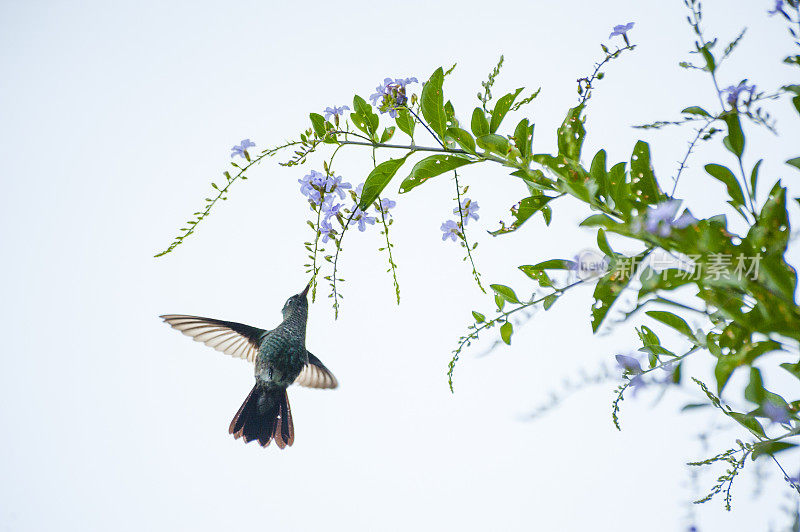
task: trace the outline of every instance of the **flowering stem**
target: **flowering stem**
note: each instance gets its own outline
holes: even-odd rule
[[[337,274],[339,251],[340,253],[343,239],[351,221],[356,212],[355,208],[351,213],[346,222],[342,228],[342,232],[338,241],[335,241],[337,247],[334,258],[333,267],[333,271],[331,280],[334,302],[335,319],[338,319],[338,309],[339,305],[338,300],[339,297],[337,289]]]
[[[229,178],[226,172],[226,185],[221,188],[214,187],[218,192],[214,199],[206,198],[206,205],[204,210],[195,213],[196,218],[188,222],[190,227],[180,229],[183,233],[178,235],[167,248],[153,257],[160,257],[169,253],[176,247],[182,243],[184,239],[193,233],[199,223],[208,216],[210,212],[218,200],[224,197],[232,184],[240,178],[247,179],[244,175],[247,170],[254,165],[260,163],[263,158],[271,156],[283,149],[303,143],[300,141],[292,141],[277,147],[265,150],[257,157],[250,160],[245,166],[241,167],[234,163],[231,163],[239,170],[237,174]]]
[[[460,354],[464,347],[470,344],[472,340],[477,339],[480,332],[495,325],[500,321],[507,321],[508,316],[542,302],[549,297],[562,294],[572,288],[585,282],[585,280],[579,280],[561,288],[555,288],[554,291],[544,296],[523,304],[509,311],[505,311],[491,320],[483,323],[480,327],[476,327],[473,331],[466,336],[461,338],[458,346],[453,351],[453,356],[448,364],[448,383],[451,393],[454,393],[452,376]]]
[[[379,210],[381,215],[381,222],[384,228],[384,233],[386,241],[386,247],[390,269],[393,279],[394,288],[395,288],[397,304],[400,305],[400,289],[396,274],[396,265],[393,260],[392,251],[392,245],[390,242],[388,225],[386,221],[386,212],[384,211],[381,197],[379,196],[377,199],[379,205],[381,206]]]
[[[465,246],[468,258],[472,267],[472,272],[475,280],[478,286],[483,293],[487,293],[486,292],[480,281],[480,274],[476,267],[471,253],[471,249],[467,238],[466,229],[466,225],[464,222],[464,217],[462,205],[460,185],[458,179],[458,174],[456,170],[454,170],[454,178],[456,187],[458,211],[460,218],[462,238]]]
[[[616,58],[623,52],[627,50],[633,50],[635,46],[631,46],[628,41],[627,35],[623,35],[626,43],[626,46],[611,53],[606,53],[606,56],[600,63],[596,64],[595,69],[588,78],[581,78],[577,80],[580,88],[581,82],[585,82],[586,88],[582,95],[579,106],[584,104],[591,96],[592,83],[596,78],[603,66],[611,60]]]
[[[620,432],[621,430],[618,417],[619,404],[623,399],[624,392],[630,385],[633,379],[628,378],[626,382],[617,389],[617,396],[612,403],[612,419],[615,426]],[[658,369],[662,368],[666,365],[675,363],[682,360],[702,348],[700,346],[696,346],[684,354],[660,363],[651,368],[644,370],[637,374],[639,376],[644,375]]]

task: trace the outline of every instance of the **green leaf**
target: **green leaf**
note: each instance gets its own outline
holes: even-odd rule
[[[383,133],[381,136],[380,141],[381,143],[385,143],[389,141],[393,136],[396,128],[394,126],[390,126],[385,128]]]
[[[593,296],[595,301],[591,308],[592,316],[592,330],[596,333],[606,316],[608,312],[630,281],[649,252],[648,250],[634,257],[615,257],[616,264],[612,267],[611,271],[598,281]],[[628,261],[632,262],[628,268]]]
[[[512,344],[511,343],[511,339],[513,332],[513,325],[509,322],[505,322],[500,328],[500,332],[502,340],[508,345]]]
[[[706,172],[726,185],[728,193],[734,203],[741,206],[745,205],[745,197],[740,185],[732,171],[726,167],[718,164],[707,164],[705,167]]]
[[[494,231],[488,232],[493,236],[504,234],[515,231],[537,212],[543,209],[553,198],[542,194],[525,197],[518,204],[511,208],[511,213],[515,220],[508,227],[502,222],[501,228]]]
[[[724,140],[724,145],[739,158],[742,157],[745,145],[745,140],[738,114],[736,112],[732,111],[722,116],[728,127],[728,135]]]
[[[691,328],[684,319],[670,312],[664,311],[647,311],[646,314],[652,318],[665,324],[686,336],[695,343],[698,343]]]
[[[470,133],[463,129],[455,127],[451,127],[446,130],[446,136],[454,139],[466,152],[475,153],[476,144],[474,139]]]
[[[599,228],[597,235],[597,243],[599,248],[607,255],[613,257],[615,254],[611,248],[608,242],[605,232],[603,228]]]
[[[566,259],[551,259],[532,265],[525,265],[519,266],[520,270],[533,279],[534,277],[531,272],[535,272],[549,269],[564,270],[569,270],[573,268],[575,264],[574,262]]]
[[[515,99],[524,88],[518,88],[515,92],[507,94],[500,98],[491,112],[490,133],[495,133],[498,129],[502,121],[512,106]]]
[[[477,146],[487,151],[496,153],[504,157],[509,153],[509,142],[507,138],[496,134],[489,134],[481,136],[476,139]]]
[[[361,197],[358,205],[360,209],[365,210],[373,203],[385,188],[408,157],[410,153],[399,159],[390,159],[379,164],[374,168],[367,178],[363,187]]]
[[[631,160],[631,180],[630,187],[635,199],[648,204],[658,203],[661,199],[662,195],[660,191],[656,180],[651,162],[649,145],[646,142],[638,141],[634,148]]]
[[[513,290],[509,287],[501,284],[491,284],[490,287],[496,294],[496,295],[509,302],[519,304],[520,302]]]
[[[757,442],[753,444],[753,450],[751,456],[752,460],[756,460],[760,456],[769,455],[773,455],[785,450],[791,449],[797,447],[797,444],[781,441],[766,441],[764,442]]]
[[[528,119],[522,119],[515,128],[514,141],[523,158],[527,158],[530,157],[531,153],[533,130],[533,126],[529,126],[529,122]]]
[[[781,363],[780,366],[787,371],[793,375],[800,380],[800,363],[793,364],[787,362],[785,363]]]
[[[608,177],[606,169],[606,151],[601,149],[594,155],[590,168],[590,176],[598,185],[598,190],[599,194],[609,200],[610,196],[608,190]]]
[[[759,170],[763,160],[764,159],[760,159],[754,166],[751,172],[751,177],[750,181],[751,185],[751,190],[755,199],[756,195]]]
[[[412,169],[410,175],[404,180],[400,186],[399,193],[405,193],[420,185],[431,178],[453,170],[462,166],[476,162],[476,161],[455,155],[445,154],[437,154],[425,158],[416,163]]]
[[[684,114],[689,114],[702,116],[707,117],[712,117],[709,113],[702,108],[698,106],[692,106],[688,107],[680,112]]]
[[[485,113],[480,107],[476,107],[473,112],[471,122],[471,129],[473,134],[477,137],[489,134],[490,132],[489,127],[489,123],[486,118]]]
[[[558,130],[558,146],[559,154],[563,155],[575,161],[579,161],[582,145],[585,135],[585,130],[581,116],[584,105],[582,104],[574,108],[570,109],[564,121]]]
[[[755,417],[751,415],[734,412],[730,412],[728,415],[755,435],[764,438],[766,437],[763,427]]]
[[[790,159],[786,161],[786,164],[793,166],[799,170],[800,170],[800,156],[796,158]]]
[[[422,89],[421,100],[421,110],[424,117],[431,129],[438,134],[439,138],[443,138],[446,128],[446,118],[443,103],[444,105],[442,86],[444,78],[443,68],[439,67],[431,76]]]
[[[349,116],[354,125],[363,132],[368,134],[371,139],[375,137],[379,123],[379,116],[372,111],[372,106],[359,96],[355,94],[353,101],[353,111]]]
[[[324,138],[326,133],[325,126],[325,121],[322,115],[315,113],[310,113],[310,119],[315,133],[318,138]]]
[[[397,112],[397,116],[395,120],[398,127],[408,136],[413,138],[415,125],[416,122],[415,119],[408,110],[404,108],[400,108]]]
[[[545,311],[552,307],[552,306],[557,300],[559,296],[555,294],[550,294],[543,299],[543,307]]]
[[[707,45],[701,47],[700,51],[704,58],[706,62],[707,68],[709,72],[714,73],[716,69],[716,64],[714,58],[712,54],[709,50]]]
[[[481,313],[472,310],[472,314],[476,322],[477,323],[481,323],[485,322],[485,317],[486,316]]]

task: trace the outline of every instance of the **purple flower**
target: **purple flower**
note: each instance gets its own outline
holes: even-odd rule
[[[323,243],[327,243],[332,237],[332,234],[336,234],[332,226],[328,220],[325,219],[320,222],[319,226],[319,230],[322,238],[321,238]]]
[[[681,205],[681,200],[669,200],[649,208],[645,216],[644,227],[647,232],[663,237],[668,237],[671,233],[672,229],[683,229],[699,221],[694,218],[687,209],[676,221],[675,216]]]
[[[472,200],[468,198],[463,199],[461,205],[461,209],[463,217],[463,221],[465,226],[470,218],[471,218],[477,221],[479,218],[477,211],[479,210],[479,206],[477,202]],[[453,211],[454,214],[458,214],[460,209],[456,208]]]
[[[736,86],[731,85],[720,91],[720,95],[725,95],[727,92],[726,101],[733,108],[737,107],[740,94],[744,92],[750,92],[750,98],[752,98],[756,88],[754,84],[749,86],[743,81]]]
[[[790,18],[783,8],[784,4],[784,0],[775,0],[775,6],[772,10],[768,10],[767,13],[771,16],[780,13],[786,17],[787,19]]]
[[[365,184],[366,183],[360,183],[355,189],[356,196],[360,198],[362,194],[363,188]]]
[[[618,365],[622,368],[624,373],[629,373],[638,374],[643,373],[639,362],[636,358],[629,356],[620,354],[615,356]]]
[[[309,198],[312,203],[316,205],[320,204],[322,200],[321,194],[321,190],[326,183],[327,177],[323,174],[312,169],[311,172],[298,181],[301,185],[301,194]]]
[[[630,23],[619,25],[615,25],[609,37],[609,38],[622,35],[627,45],[628,41],[627,36],[627,32],[631,30],[634,26],[634,22],[628,22]]]
[[[379,205],[378,211],[383,213],[385,215],[391,216],[390,210],[396,206],[396,202],[388,198],[382,198]]]
[[[349,106],[343,106],[339,107],[336,106],[332,107],[327,107],[324,111],[324,117],[327,122],[333,117],[343,116],[345,110],[349,111],[350,110]]]
[[[406,86],[411,83],[418,83],[417,78],[411,76],[410,78],[400,79],[385,78],[382,85],[376,86],[376,92],[369,96],[369,98],[382,114],[388,112],[392,118],[397,118],[397,108],[404,106],[407,102],[406,90]]]
[[[346,195],[344,191],[346,189],[351,189],[352,185],[348,182],[342,182],[342,177],[338,176],[328,176],[325,181],[325,191],[329,193],[332,192],[336,192],[339,196],[340,199],[344,199]]]
[[[454,220],[448,220],[441,225],[440,229],[443,233],[442,238],[443,241],[447,240],[448,238],[456,242],[461,233],[459,226]]]
[[[353,216],[350,221],[350,226],[354,223],[358,223],[358,228],[360,232],[364,232],[366,229],[366,224],[374,225],[377,218],[373,217],[367,216],[367,213],[356,207],[353,212]]]
[[[326,221],[333,217],[337,216],[341,211],[343,204],[341,203],[334,203],[334,195],[327,195],[321,205],[321,211],[324,217],[325,222]]]
[[[770,401],[768,401],[763,404],[762,408],[764,415],[774,423],[788,424],[790,421],[788,410],[784,406],[776,404]]]
[[[238,155],[244,158],[248,158],[245,152],[249,147],[254,147],[257,145],[249,139],[243,139],[239,145],[236,145],[231,148],[232,152],[230,157],[232,158]]]

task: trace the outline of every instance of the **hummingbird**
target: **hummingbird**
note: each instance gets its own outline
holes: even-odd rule
[[[266,330],[239,323],[195,316],[170,314],[159,316],[170,326],[206,345],[231,356],[244,359],[254,364],[255,372],[255,385],[230,423],[229,431],[236,439],[243,438],[245,443],[255,440],[264,448],[274,440],[277,446],[282,449],[293,444],[294,438],[294,429],[286,388],[292,384],[321,389],[335,389],[338,385],[338,381],[319,359],[306,349],[305,340],[308,311],[307,295],[310,287],[310,282],[303,291],[288,298],[282,310],[283,320],[274,330]]]

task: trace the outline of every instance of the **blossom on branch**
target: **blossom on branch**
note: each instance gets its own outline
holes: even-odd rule
[[[457,238],[461,236],[460,226],[453,220],[448,220],[441,225],[440,229],[443,233],[442,238],[443,241],[449,239],[457,242]]]
[[[246,152],[247,148],[256,146],[255,142],[254,144],[249,138],[241,141],[241,143],[232,147],[231,150],[232,150],[231,157],[232,158],[238,155],[249,160],[248,155]]]
[[[383,83],[376,88],[376,92],[368,97],[381,113],[389,113],[390,117],[397,118],[397,109],[403,106],[407,103],[408,99],[406,95],[406,86],[411,83],[416,83],[419,81],[414,77],[399,79],[385,78]]]
[[[327,122],[333,117],[343,116],[345,110],[349,111],[350,109],[347,105],[339,107],[335,106],[331,107],[327,107],[324,111],[324,117]]]
[[[461,205],[461,210],[463,217],[463,221],[465,226],[470,218],[471,218],[477,221],[479,218],[477,211],[479,210],[479,206],[477,202],[472,200],[468,198],[463,198]],[[455,208],[453,211],[454,214],[459,214],[459,208]]]

